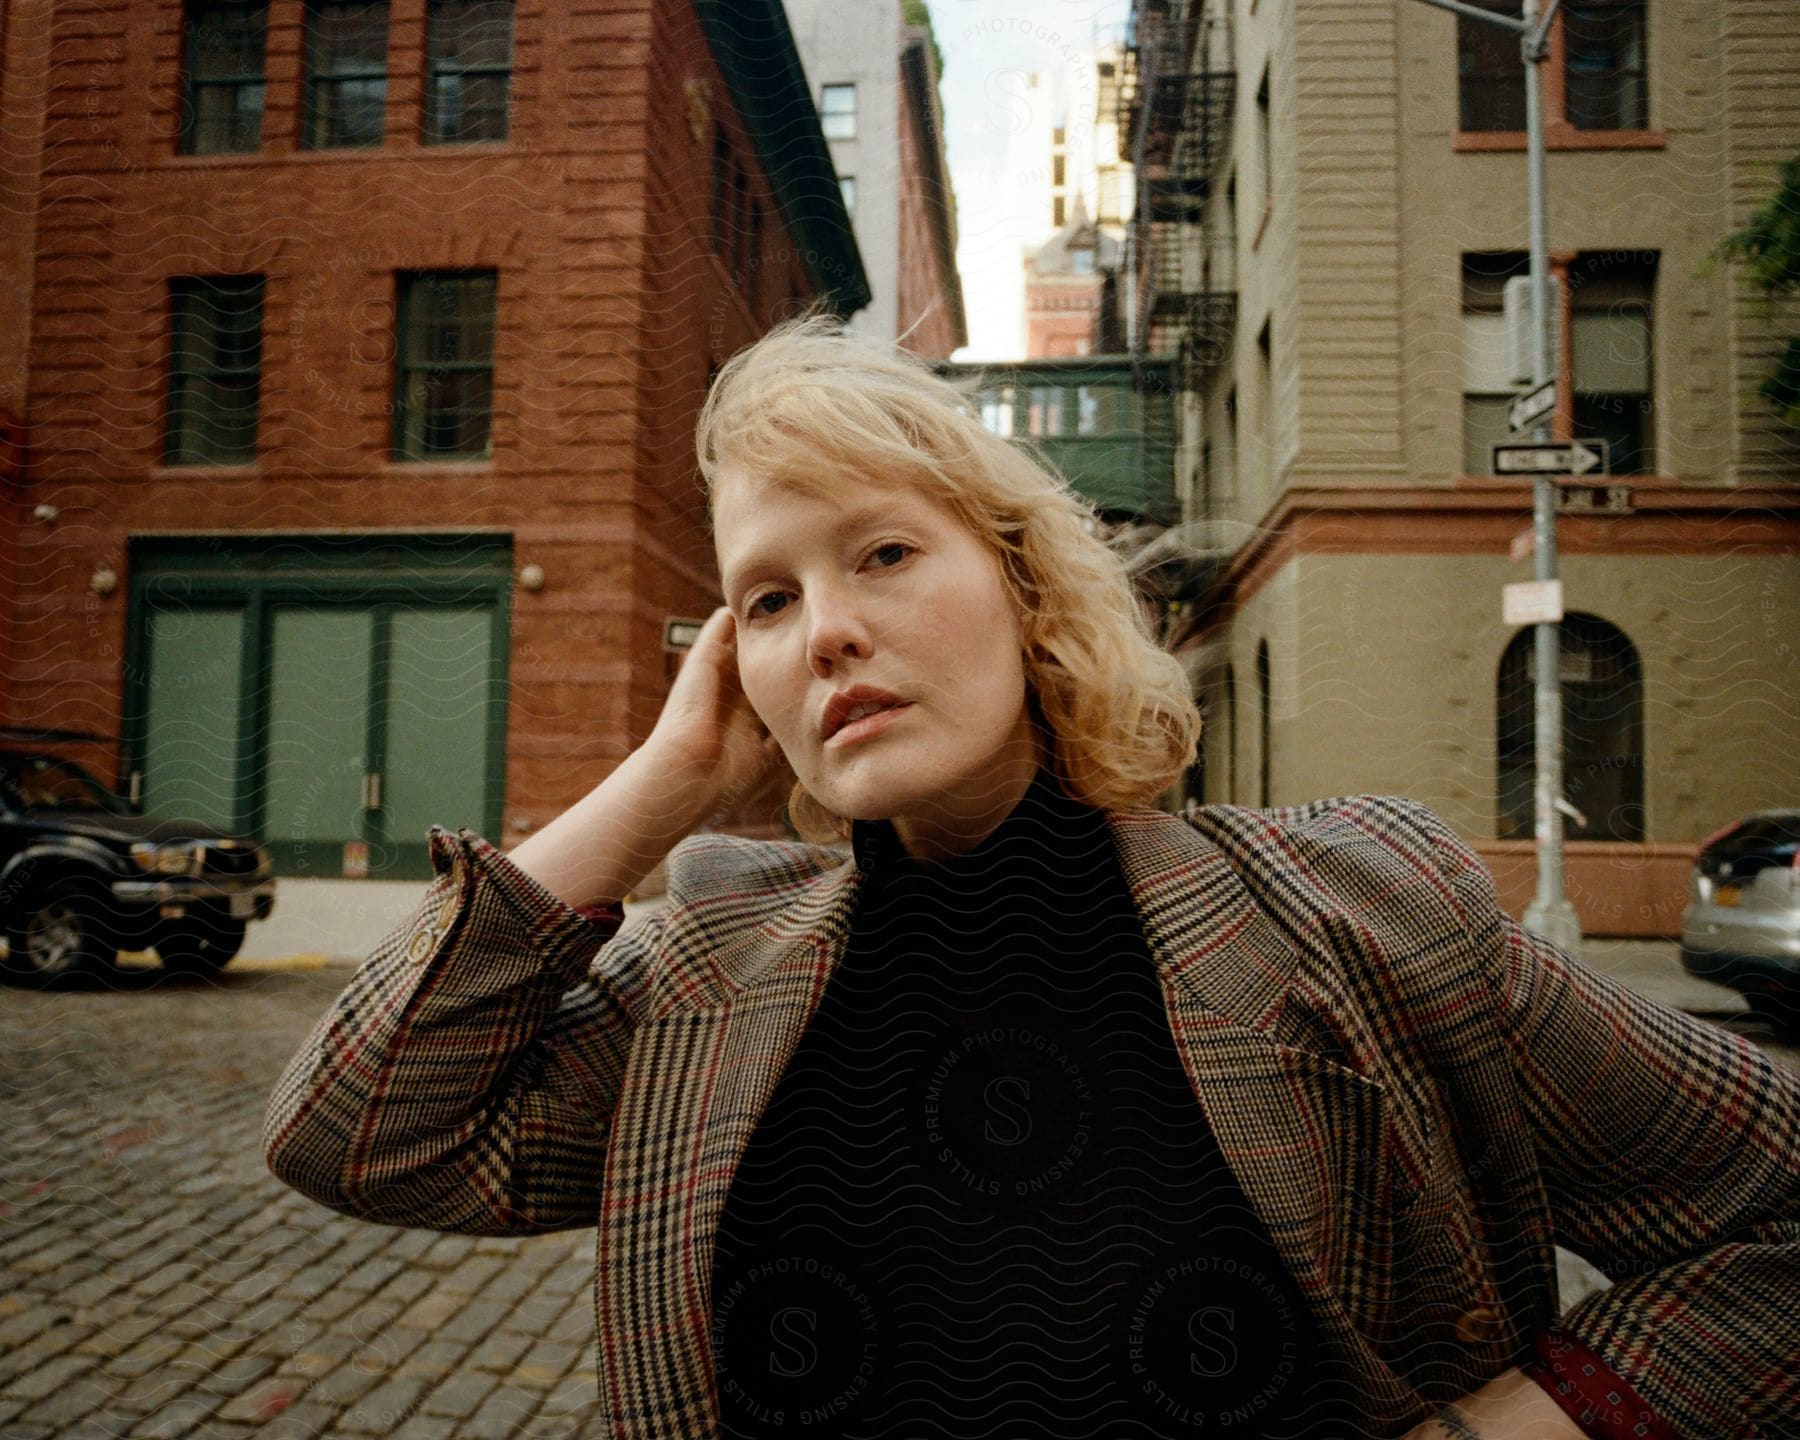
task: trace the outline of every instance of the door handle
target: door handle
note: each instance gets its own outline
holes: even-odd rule
[[[362,778],[362,804],[365,809],[373,810],[381,808],[381,776],[379,772],[367,772]]]

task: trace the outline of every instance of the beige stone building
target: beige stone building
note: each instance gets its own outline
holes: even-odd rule
[[[1526,166],[1519,48],[1503,31],[1408,0],[1137,0],[1121,126],[1140,185],[1128,259],[1133,345],[1177,360],[1183,537],[1213,557],[1217,578],[1183,618],[1176,638],[1209,721],[1191,798],[1261,807],[1361,791],[1407,794],[1436,808],[1485,854],[1516,914],[1533,889],[1531,632],[1501,622],[1501,585],[1533,577],[1514,540],[1529,527],[1530,486],[1490,475],[1489,444],[1507,437],[1506,407],[1520,389],[1507,282],[1526,272]],[[1772,193],[1778,163],[1800,147],[1800,36],[1787,0],[1585,0],[1560,7],[1545,68],[1549,235],[1557,288],[1559,397],[1553,434],[1608,441],[1612,474],[1564,494],[1558,531],[1567,615],[1562,629],[1567,796],[1587,822],[1567,827],[1568,891],[1589,934],[1677,932],[1690,857],[1702,837],[1746,811],[1800,800],[1800,440],[1754,392],[1800,318],[1764,300],[1708,252]]]

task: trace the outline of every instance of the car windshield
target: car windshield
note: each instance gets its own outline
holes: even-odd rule
[[[51,757],[35,755],[3,754],[0,758],[0,786],[4,786],[8,799],[21,808],[95,811],[118,814],[130,813],[130,806],[77,764]]]

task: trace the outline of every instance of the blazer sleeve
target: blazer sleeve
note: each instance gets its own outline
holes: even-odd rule
[[[1616,1283],[1566,1313],[1557,1327],[1609,1365],[1678,1436],[1714,1439],[1800,1435],[1800,1076],[1742,1038],[1643,998],[1529,932],[1500,910],[1486,865],[1436,815],[1419,807],[1453,906],[1466,926],[1493,991],[1560,1244],[1589,1258]]]
[[[593,919],[570,907],[477,835],[434,827],[429,837],[435,878],[416,913],[380,941],[289,1062],[268,1104],[263,1135],[264,1157],[277,1178],[320,1203],[360,1219],[464,1233],[517,1235],[594,1225],[605,1151],[661,920],[619,931],[622,910]]]

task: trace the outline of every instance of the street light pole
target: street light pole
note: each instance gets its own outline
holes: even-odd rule
[[[1565,891],[1563,831],[1563,741],[1559,623],[1542,621],[1534,630],[1535,706],[1534,828],[1538,866],[1536,895],[1523,916],[1526,927],[1571,954],[1580,953],[1580,921]],[[1506,29],[1519,37],[1524,71],[1527,148],[1529,269],[1534,331],[1534,390],[1556,380],[1557,362],[1551,324],[1552,296],[1549,270],[1541,67],[1548,53],[1548,31],[1561,0],[1551,0],[1540,16],[1538,0],[1522,0],[1521,15],[1515,18],[1457,0],[1420,0],[1426,4]],[[1542,582],[1559,579],[1555,518],[1557,487],[1553,476],[1534,476],[1533,525],[1535,580]],[[1550,430],[1547,416],[1534,427],[1534,439],[1549,441]]]

